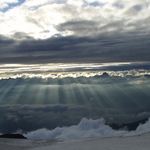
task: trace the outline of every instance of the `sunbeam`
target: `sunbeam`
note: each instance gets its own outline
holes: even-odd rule
[[[22,79],[22,82],[20,86],[22,86],[19,88],[22,88],[22,93],[20,93],[20,95],[18,99],[18,103],[21,104],[32,104],[33,100],[32,102],[32,97],[31,97],[33,93],[32,92],[32,83],[31,85],[32,79]]]
[[[135,121],[142,118],[146,115],[150,115],[150,92],[149,94],[150,88],[149,84],[150,82],[150,70],[118,70],[106,70],[104,71],[100,70],[102,65],[97,65],[97,71],[95,67],[92,72],[92,65],[83,65],[79,67],[76,65],[65,64],[63,69],[63,64],[54,66],[54,68],[48,69],[50,65],[41,67],[45,71],[39,70],[40,65],[31,66],[33,71],[28,68],[28,66],[13,66],[16,70],[11,71],[11,67],[9,65],[8,74],[5,79],[6,69],[3,69],[3,78],[0,79],[0,112],[2,117],[0,119],[0,126],[4,132],[5,130],[5,124],[10,122],[9,131],[16,131],[20,124],[22,129],[26,131],[28,130],[46,127],[50,129],[60,126],[67,126],[77,124],[83,117],[97,119],[103,117],[108,124],[114,122],[121,123]],[[23,125],[27,122],[34,125],[31,127]],[[13,123],[16,127],[10,128]],[[24,75],[23,71],[26,67],[26,72]],[[108,65],[103,65],[103,67],[108,68]],[[60,67],[60,70],[55,69]],[[75,68],[71,68],[72,65]],[[38,124],[36,120],[39,120]]]
[[[18,93],[16,91],[16,84],[18,84],[17,80],[9,79],[4,81],[6,82],[3,84],[1,89],[2,89],[0,97],[1,101],[1,104],[11,104],[16,103],[17,99],[17,95]]]

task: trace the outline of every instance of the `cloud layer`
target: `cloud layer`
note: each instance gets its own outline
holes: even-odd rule
[[[120,1],[116,0],[107,1],[103,0],[79,0],[75,2],[72,0],[43,0],[41,3],[34,0],[18,1],[9,0],[4,2],[2,0],[1,4],[0,21],[1,21],[0,28],[0,40],[1,54],[0,63],[37,63],[60,62],[95,62],[130,61],[144,61],[149,60],[149,38],[150,34],[149,27],[150,2],[146,0],[135,0],[135,2],[123,0]],[[7,10],[2,10],[7,6]]]
[[[106,137],[112,136],[123,133],[125,132],[121,131],[116,131],[110,128],[109,126],[105,125],[105,122],[103,118],[95,120],[83,118],[78,125],[74,126],[66,127],[59,128],[59,127],[51,131],[46,129],[41,129],[31,132],[30,132],[27,134],[25,136],[30,139],[52,139],[69,140],[73,140],[89,138]]]
[[[137,131],[129,132],[122,130],[118,131],[114,130],[107,125],[105,125],[105,121],[103,118],[95,120],[83,118],[78,125],[71,126],[69,127],[55,128],[55,129],[50,131],[50,130],[45,129],[45,128],[30,132],[24,135],[28,138],[31,139],[50,139],[69,140],[79,140],[89,138],[101,138],[119,136],[126,136],[124,137],[130,136],[139,135],[143,133],[148,132],[150,131],[150,119],[144,124],[138,126],[136,130]]]
[[[24,132],[29,131],[33,131],[44,127],[52,130],[58,126],[69,126],[74,124],[78,124],[83,117],[96,119],[103,117],[108,122],[122,123],[145,118],[150,116],[150,103],[149,99],[150,95],[149,90],[150,92],[150,75],[149,70],[141,70],[135,69],[135,70],[105,71],[82,71],[85,69],[95,68],[108,69],[122,69],[123,66],[129,66],[124,68],[131,68],[136,66],[124,65],[118,65],[119,68],[113,66],[96,64],[87,65],[80,67],[76,64],[75,64],[70,67],[65,64],[54,65],[60,69],[64,68],[68,69],[72,68],[77,69],[84,69],[80,72],[75,72],[73,71],[49,73],[50,69],[55,69],[48,66],[45,66],[46,73],[36,74],[39,72],[38,68],[44,66],[36,65],[31,65],[30,70],[27,70],[27,65],[4,65],[0,67],[3,72],[4,77],[0,81],[0,132],[5,133],[15,132],[15,131],[21,128]],[[29,74],[22,74],[22,70],[31,71]],[[11,76],[6,76],[5,74],[9,74]]]
[[[14,79],[21,78],[25,79],[26,78],[39,78],[46,79],[53,78],[51,79],[58,78],[65,78],[69,77],[74,78],[83,77],[87,77],[102,76],[107,73],[110,76],[126,77],[127,76],[149,76],[150,74],[149,67],[150,69],[150,64],[149,62],[143,63],[142,62],[136,63],[128,62],[126,63],[90,63],[86,64],[84,63],[80,64],[78,63],[74,64],[64,63],[66,64],[60,63],[38,64],[11,64],[4,64],[0,66],[0,79],[7,79],[11,78]]]
[[[28,105],[13,104],[9,105],[0,105],[0,133],[17,133],[15,132],[23,133],[29,133],[27,137],[34,138],[61,138],[58,136],[65,136],[62,134],[69,131],[72,129],[76,129],[78,133],[81,131],[80,135],[83,134],[82,138],[85,136],[95,136],[95,134],[98,136],[110,136],[110,132],[104,129],[109,129],[109,131],[113,131],[107,125],[107,127],[103,124],[106,122],[106,124],[116,123],[125,123],[132,122],[150,117],[150,112],[146,111],[139,113],[132,112],[130,113],[123,112],[116,108],[95,108],[83,106],[69,105],[63,105],[59,104],[55,105],[39,105],[33,104],[35,105]],[[142,126],[137,129],[142,131],[144,127]],[[82,119],[86,117],[87,118],[93,118],[89,120],[87,119]],[[70,135],[76,132],[72,131]],[[105,118],[105,122],[104,121],[101,117]],[[82,130],[85,129],[82,134]],[[96,134],[98,130],[99,134]],[[78,137],[73,136],[77,139]],[[89,135],[89,130],[91,131]],[[74,126],[78,124],[78,126]],[[103,133],[103,129],[105,130]],[[53,133],[52,135],[49,133]],[[68,138],[70,137],[65,137]]]
[[[84,0],[78,0],[76,3],[72,0],[56,0],[58,1],[50,0],[43,0],[42,2],[38,2],[34,0],[27,0],[18,7],[14,7],[9,9],[5,13],[1,12],[1,17],[2,23],[0,27],[7,30],[1,30],[1,33],[5,33],[3,34],[6,35],[12,36],[17,33],[25,33],[32,37],[39,38],[46,38],[56,34],[65,35],[85,36],[86,35],[92,36],[99,35],[99,33],[105,33],[110,31],[123,32],[132,31],[130,32],[138,31],[142,32],[147,31],[149,23],[148,19],[149,17],[149,10],[150,2],[146,0],[142,1],[136,0],[132,2],[124,0],[119,1],[117,0],[108,1],[100,0],[88,0],[82,1]],[[9,0],[0,3],[3,5],[19,2],[16,0]]]

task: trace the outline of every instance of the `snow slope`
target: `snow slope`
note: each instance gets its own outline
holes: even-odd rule
[[[64,141],[44,140],[28,140],[8,139],[0,139],[0,150],[98,150],[96,149],[101,150],[149,150],[150,148],[150,133],[146,133],[140,134],[135,135],[135,133],[132,133],[132,134],[124,136],[118,137],[103,138],[87,139],[78,140],[68,141]]]
[[[150,150],[150,119],[144,124],[143,125],[139,125],[136,131],[129,132],[121,131],[123,132],[113,130],[108,126],[106,126],[103,119],[97,120],[87,119],[83,119],[77,126],[73,126],[64,128],[57,128],[51,132],[47,131],[47,135],[45,130],[43,135],[42,134],[43,130],[38,130],[34,132],[29,133],[28,136],[33,138],[33,137],[36,139],[21,140],[23,139],[0,139],[0,150],[51,150],[49,149],[56,150],[97,150],[95,149],[105,150]],[[44,139],[38,139],[35,137],[39,137],[40,133]],[[55,138],[51,139],[50,138],[52,134]],[[60,131],[62,132],[57,132]]]
[[[134,136],[122,137],[105,138],[101,138],[89,140],[71,141],[61,142],[52,144],[51,146],[41,147],[30,149],[33,150],[69,150],[98,150],[96,149],[103,150],[149,150],[150,148],[150,133],[146,133],[146,134]]]

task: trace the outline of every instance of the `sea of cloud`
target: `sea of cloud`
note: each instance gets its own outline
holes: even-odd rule
[[[133,130],[131,134],[130,132],[123,130],[114,130],[110,127],[107,125],[105,125],[105,121],[103,118],[99,119],[96,120],[83,118],[78,125],[74,125],[69,127],[58,127],[53,130],[49,130],[45,128],[30,132],[24,135],[28,138],[31,139],[52,139],[71,140],[76,140],[90,138],[100,138],[105,137],[124,136],[128,136],[135,135],[143,133],[148,132],[150,131],[150,119],[144,124],[140,124],[134,132]]]
[[[137,127],[136,131],[145,132],[149,132],[150,130],[150,117],[149,119],[145,124],[141,124]]]
[[[49,73],[29,73],[13,74],[0,74],[0,80],[5,79],[15,79],[20,78],[24,79],[33,78],[39,78],[44,79],[53,78],[51,79],[60,78],[65,78],[69,77],[73,78],[84,77],[88,77],[86,78],[90,77],[101,76],[105,74],[105,75],[107,74],[109,76],[125,77],[127,76],[140,77],[150,75],[150,71],[148,70],[130,70],[128,71],[93,71],[85,72],[87,71],[83,72],[71,72],[67,73],[69,72]]]
[[[45,128],[36,130],[37,131],[28,132],[30,133],[25,134],[26,137],[30,139],[51,139],[68,140],[75,140],[89,138],[107,137],[121,135],[124,133],[126,133],[126,131],[116,131],[112,129],[112,128],[107,125],[105,125],[105,121],[103,118],[95,120],[91,119],[83,118],[78,125],[74,125],[69,127],[58,127],[53,130],[49,130]]]

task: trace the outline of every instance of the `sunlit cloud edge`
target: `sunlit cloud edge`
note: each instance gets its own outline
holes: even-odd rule
[[[83,77],[87,77],[101,76],[105,73],[109,76],[117,76],[121,77],[130,76],[139,76],[150,75],[150,62],[139,62],[135,63],[129,62],[125,62],[123,63],[94,63],[80,64],[76,63],[68,64],[60,63],[40,64],[34,64],[30,65],[20,64],[4,64],[0,66],[0,79],[6,79],[13,78],[11,79],[24,78],[40,78],[44,79],[53,78],[64,78],[69,77],[74,78]]]

